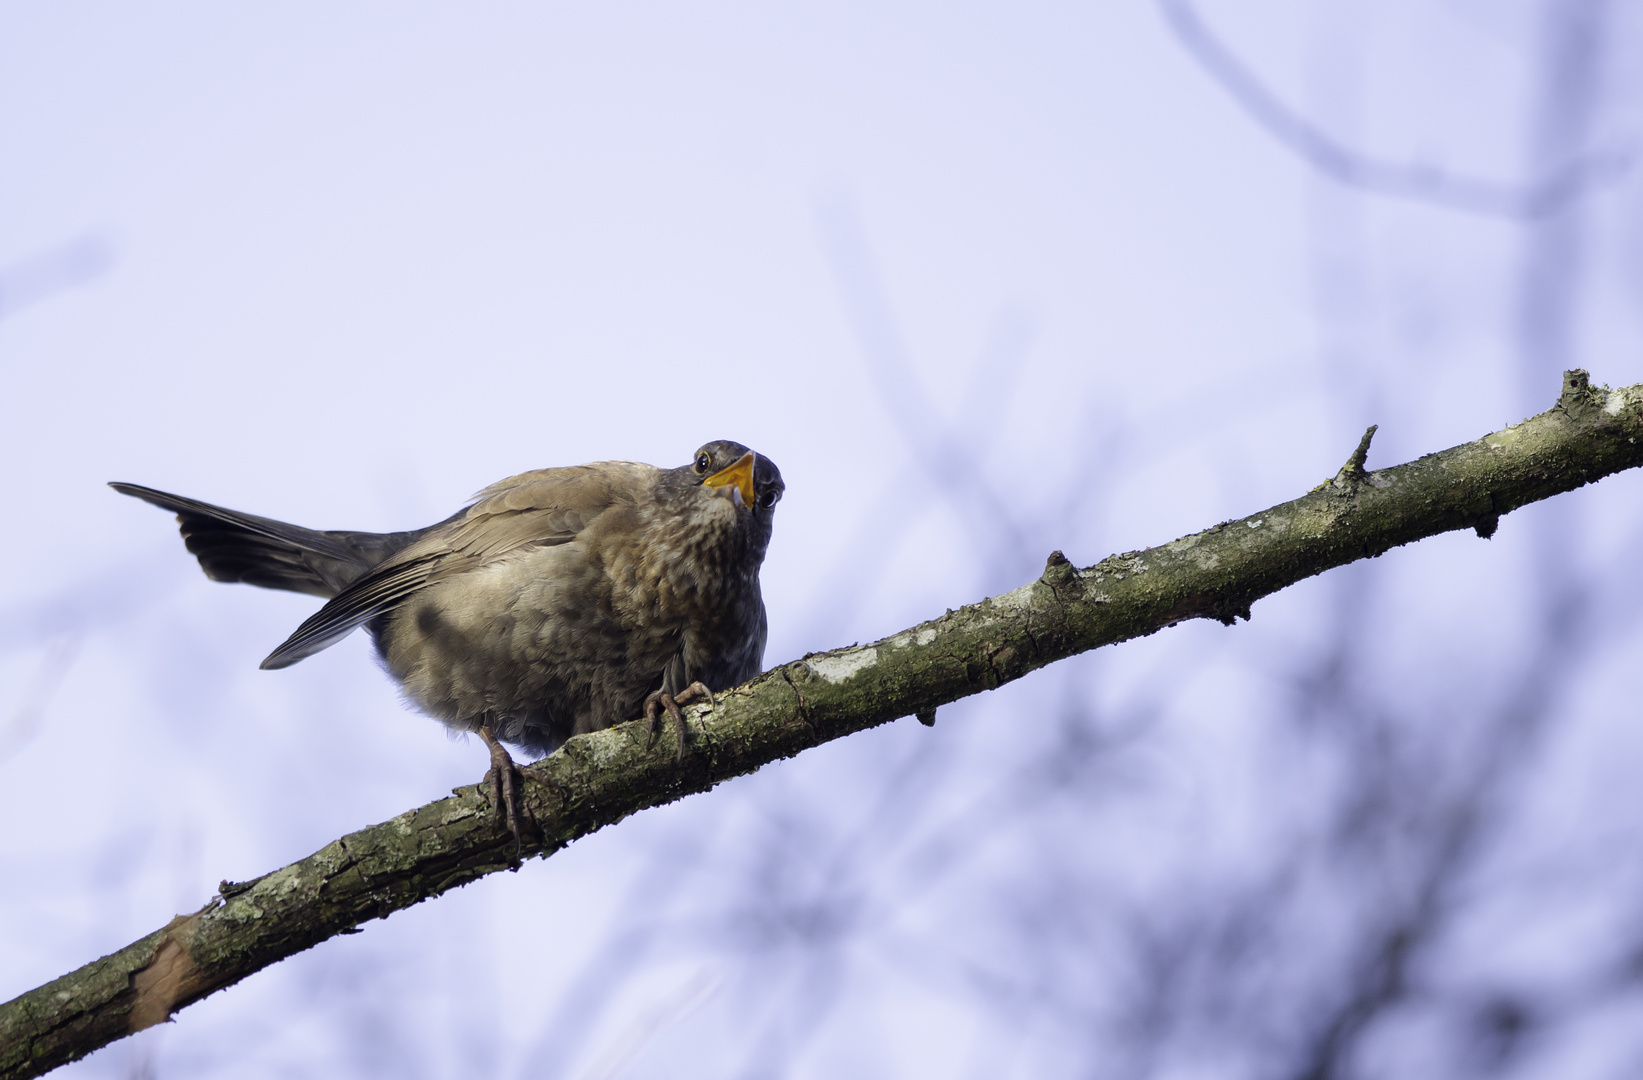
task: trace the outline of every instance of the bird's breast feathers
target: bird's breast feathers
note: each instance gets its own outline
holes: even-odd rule
[[[739,564],[738,510],[729,499],[713,498],[686,514],[656,514],[634,522],[632,508],[617,505],[594,517],[576,536],[556,544],[520,544],[487,559],[461,558],[460,569],[437,580],[395,614],[385,636],[384,656],[391,671],[409,683],[428,684],[409,675],[413,668],[451,671],[454,678],[472,661],[551,673],[560,661],[586,663],[589,652],[619,645],[625,663],[659,669],[689,644],[693,652],[716,653],[720,642],[744,639],[762,612],[755,564],[748,573]]]

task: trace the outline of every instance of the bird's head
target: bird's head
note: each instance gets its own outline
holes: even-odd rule
[[[758,524],[768,531],[775,507],[786,489],[778,468],[772,461],[733,441],[720,440],[706,444],[697,450],[687,471],[696,483],[715,494],[729,499],[739,508],[750,513]]]

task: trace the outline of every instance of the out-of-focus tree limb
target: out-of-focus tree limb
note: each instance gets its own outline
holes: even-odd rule
[[[0,269],[0,319],[9,317],[19,310],[54,294],[77,286],[102,274],[112,266],[114,261],[113,247],[105,236],[93,233],[35,255],[18,263]]]
[[[1317,170],[1343,184],[1379,194],[1497,218],[1531,220],[1549,216],[1590,191],[1620,179],[1631,169],[1637,153],[1628,145],[1581,154],[1530,184],[1514,185],[1460,175],[1429,166],[1385,160],[1352,149],[1290,109],[1256,77],[1207,26],[1189,0],[1160,0],[1160,9],[1179,42],[1254,121]]]
[[[1369,432],[1336,476],[1296,500],[1148,550],[1117,555],[1082,570],[1053,552],[1040,579],[877,642],[806,656],[721,696],[716,707],[691,709],[692,751],[676,764],[670,739],[648,744],[644,725],[636,722],[571,739],[560,752],[524,770],[526,801],[538,827],[525,852],[547,855],[638,810],[672,801],[821,743],[905,716],[930,717],[938,706],[1002,685],[1061,658],[1156,631],[1190,618],[1247,619],[1252,602],[1313,575],[1442,532],[1470,528],[1488,537],[1506,512],[1643,463],[1643,385],[1611,390],[1589,386],[1585,371],[1571,371],[1552,410],[1479,440],[1390,469],[1366,470]],[[514,863],[514,842],[478,788],[462,788],[449,797],[335,841],[305,859],[249,883],[229,884],[205,907],[95,962],[0,1006],[0,1080],[35,1076],[168,1017],[198,999],[301,950]]]

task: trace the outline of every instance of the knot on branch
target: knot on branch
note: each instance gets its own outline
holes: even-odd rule
[[[1578,420],[1591,408],[1603,405],[1604,395],[1590,386],[1589,373],[1583,369],[1573,369],[1563,372],[1563,386],[1557,407],[1571,419]]]
[[[1478,537],[1490,540],[1498,528],[1502,511],[1496,504],[1492,493],[1485,492],[1475,505],[1476,518],[1473,523],[1473,527]]]
[[[1075,569],[1073,565],[1059,549],[1051,552],[1047,559],[1044,571],[1040,579],[1053,587],[1072,581],[1075,575]]]
[[[224,879],[220,881],[218,895],[226,900],[249,891],[268,875],[264,875],[241,882],[237,882]]]

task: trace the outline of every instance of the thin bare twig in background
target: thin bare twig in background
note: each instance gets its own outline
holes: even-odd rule
[[[0,725],[0,763],[4,763],[31,741],[42,727],[48,706],[65,679],[80,644],[79,637],[61,636],[48,643],[45,653],[11,713]]]
[[[1636,157],[1635,147],[1613,147],[1578,155],[1529,184],[1515,185],[1474,178],[1426,166],[1384,160],[1350,148],[1288,107],[1209,29],[1189,0],[1159,0],[1159,5],[1176,39],[1252,120],[1314,168],[1342,184],[1389,197],[1400,198],[1479,215],[1522,221],[1551,215],[1592,190],[1616,181],[1630,171]]]
[[[930,403],[902,337],[852,202],[842,197],[825,201],[819,209],[822,239],[875,390],[911,456],[954,503],[955,510],[974,536],[988,538],[979,564],[1012,580],[1019,572],[1000,557],[1029,549],[1020,502],[1007,499],[986,481],[985,463],[976,450],[978,431],[944,423]],[[1018,383],[1020,363],[1033,336],[1030,322],[1019,316],[1002,319],[981,359],[988,378],[967,391],[964,419],[969,420],[984,387],[994,392],[988,406],[996,411]]]
[[[99,234],[90,234],[31,256],[0,270],[0,318],[7,317],[54,294],[76,287],[105,273],[114,264],[114,250],[107,238]]]

